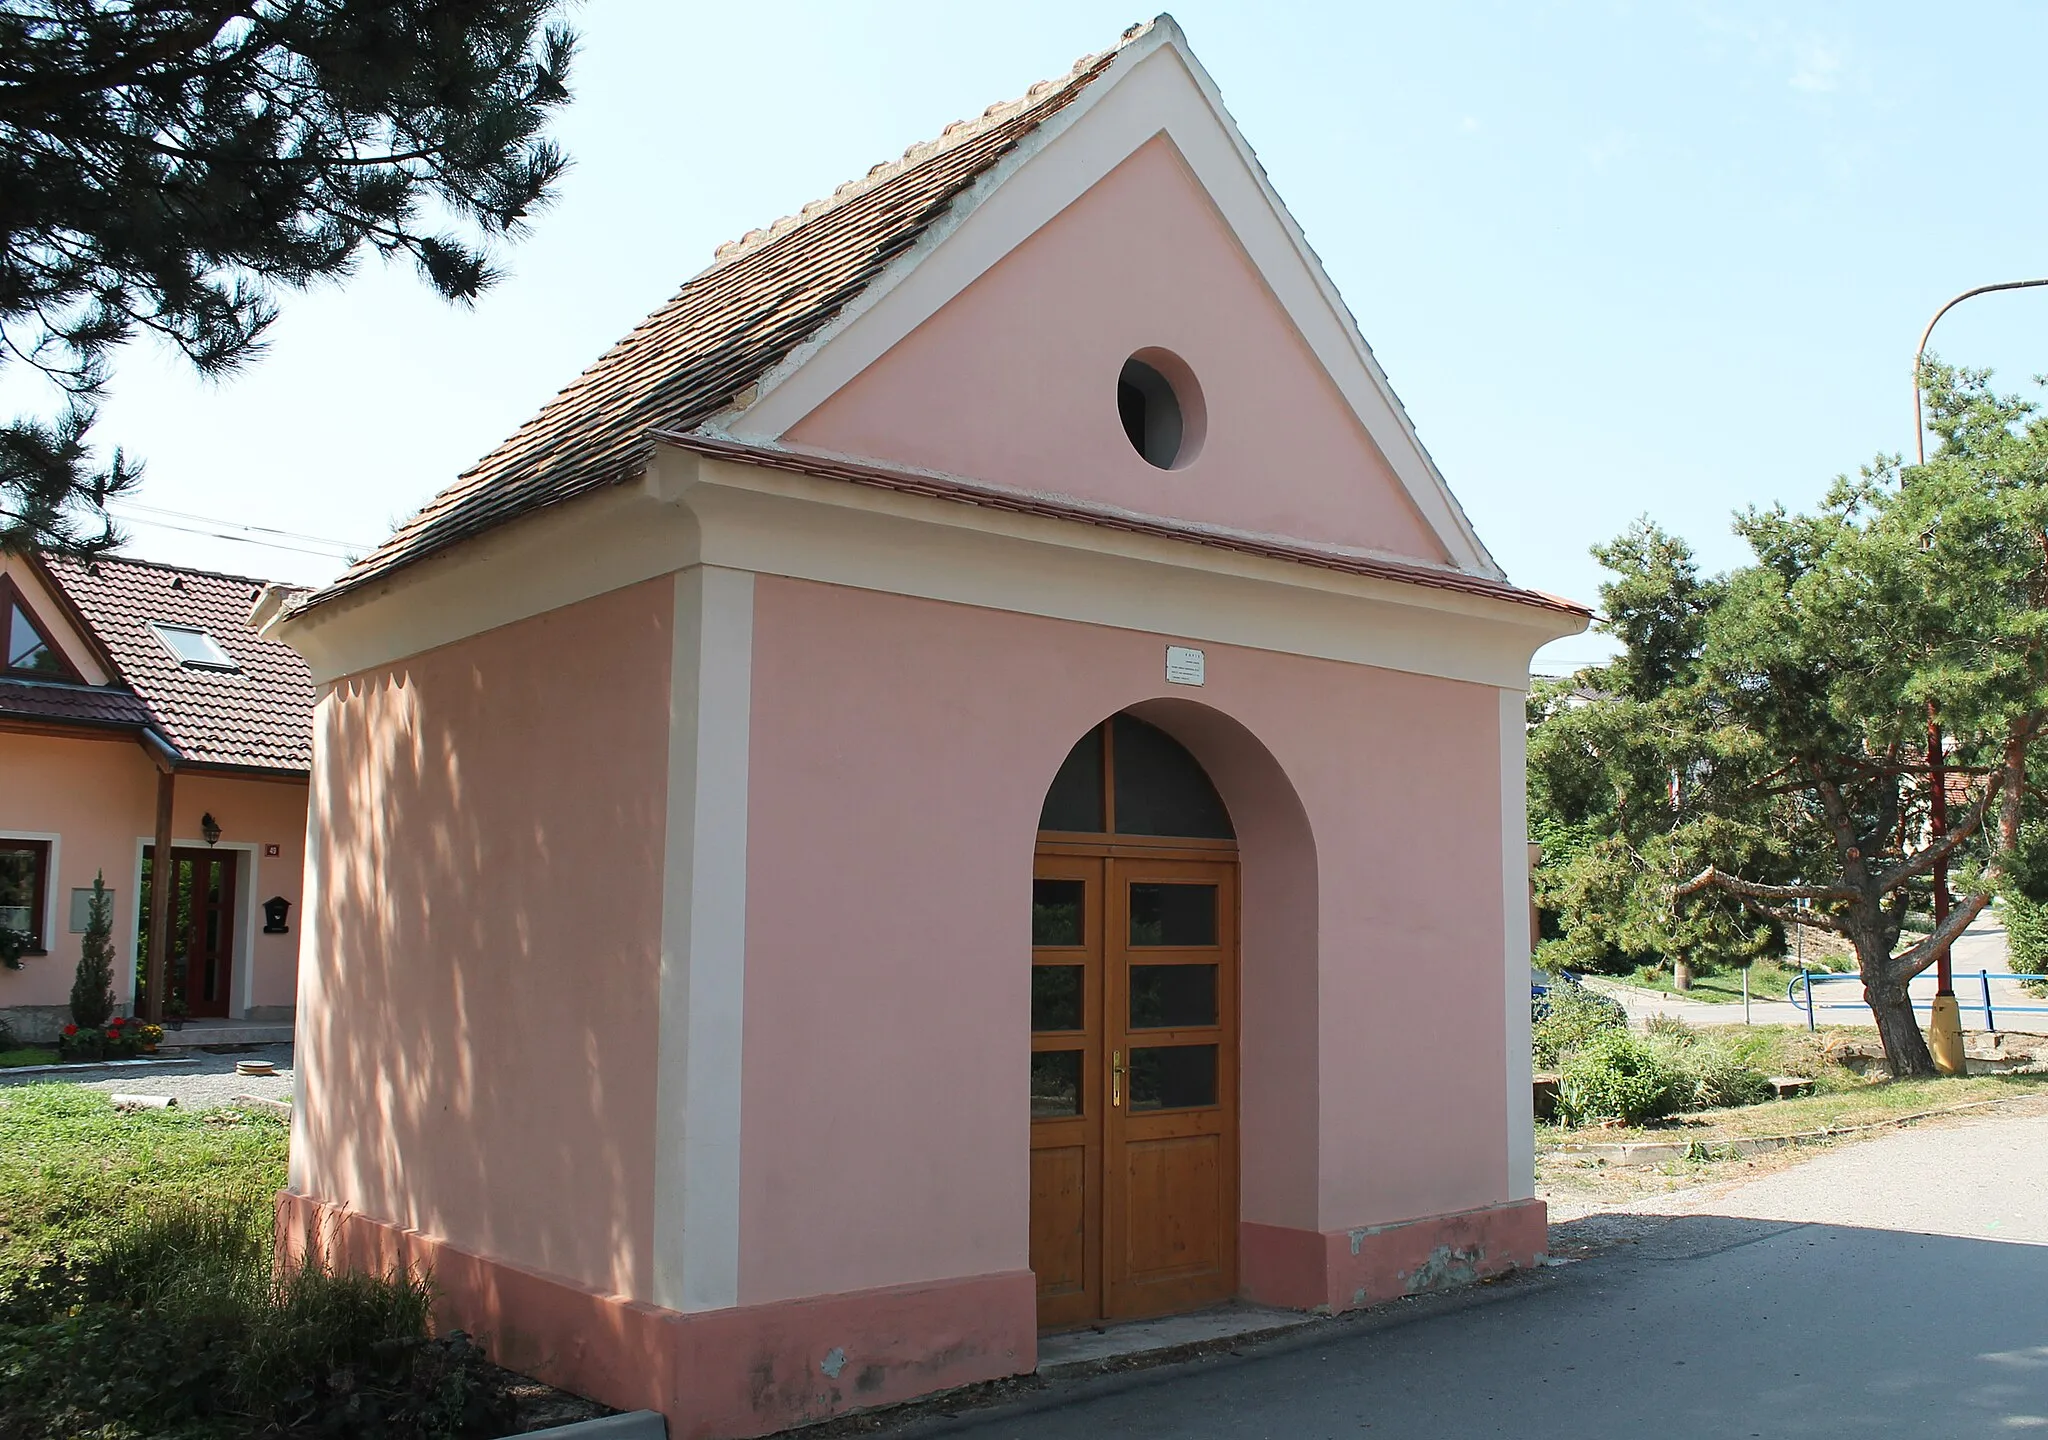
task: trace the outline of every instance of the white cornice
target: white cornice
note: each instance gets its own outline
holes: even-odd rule
[[[303,655],[321,684],[619,588],[701,564],[1209,642],[1389,668],[1521,690],[1535,648],[1584,627],[1582,618],[1513,602],[1225,551],[1190,542],[874,489],[662,447],[641,482],[531,515],[357,592],[275,623],[272,632]]]

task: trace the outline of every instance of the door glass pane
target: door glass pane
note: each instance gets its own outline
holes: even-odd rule
[[[1033,1031],[1070,1031],[1083,1029],[1083,988],[1084,966],[1038,965],[1033,967],[1031,1007]]]
[[[1217,966],[1209,964],[1188,965],[1133,965],[1130,970],[1129,999],[1130,1029],[1152,1029],[1212,1026],[1218,1021]]]
[[[1132,716],[1120,714],[1114,718],[1115,827],[1118,834],[1234,839],[1229,814],[1199,762],[1177,741],[1163,731]]]
[[[1143,1048],[1130,1051],[1130,1110],[1139,1111],[1191,1108],[1216,1104],[1218,1092],[1218,1047],[1213,1045]]]
[[[1099,833],[1104,830],[1103,795],[1103,727],[1098,726],[1081,739],[1071,750],[1053,780],[1044,799],[1039,826],[1041,830]]]
[[[1217,935],[1217,887],[1213,884],[1189,884],[1148,882],[1129,885],[1130,917],[1129,945],[1136,946],[1214,946]]]
[[[1073,879],[1041,879],[1033,881],[1032,944],[1038,947],[1078,947],[1084,944],[1085,881]]]
[[[1034,1052],[1031,1056],[1030,1094],[1032,1119],[1079,1116],[1082,1112],[1081,1095],[1082,1051]]]

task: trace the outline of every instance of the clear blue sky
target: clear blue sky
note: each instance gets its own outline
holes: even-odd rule
[[[1590,600],[1601,577],[1585,550],[1645,511],[1692,540],[1711,569],[1741,562],[1727,515],[1750,502],[1809,505],[1835,473],[1911,444],[1910,350],[1940,300],[1981,282],[2048,273],[2048,194],[2029,155],[2042,121],[2048,7],[1879,4],[1191,4],[1174,12],[1330,272],[1479,532],[1517,582]],[[148,461],[147,504],[371,542],[498,440],[708,260],[713,248],[1113,41],[1137,11],[1084,0],[1006,6],[924,3],[724,5],[595,0],[572,13],[585,42],[560,136],[576,162],[557,205],[505,259],[509,278],[471,312],[437,302],[407,268],[368,261],[348,283],[288,299],[267,358],[223,385],[199,383],[142,344],[125,355],[101,431]],[[1943,322],[1936,349],[2020,385],[2048,367],[2048,292],[1975,300]],[[133,526],[138,554],[285,578],[320,580],[335,567],[312,557]],[[1544,651],[1538,668],[1565,669],[1604,648],[1585,638]]]

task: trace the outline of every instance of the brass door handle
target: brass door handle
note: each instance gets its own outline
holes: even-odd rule
[[[1125,1068],[1120,1050],[1113,1050],[1111,1068],[1112,1088],[1111,1103],[1113,1108],[1119,1107],[1121,1103],[1122,1082]]]

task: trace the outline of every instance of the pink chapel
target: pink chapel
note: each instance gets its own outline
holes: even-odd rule
[[[1351,317],[1171,18],[735,243],[504,443],[327,589],[266,608],[267,632],[305,657],[317,686],[297,1016],[300,1092],[279,1233],[357,1264],[431,1267],[446,1319],[481,1336],[499,1361],[621,1408],[662,1411],[674,1437],[741,1437],[1035,1368],[1041,1334],[1240,1301],[1334,1313],[1533,1264],[1545,1250],[1545,1207],[1533,1197],[1523,739],[1529,657],[1588,613],[1505,580],[1422,447]]]

